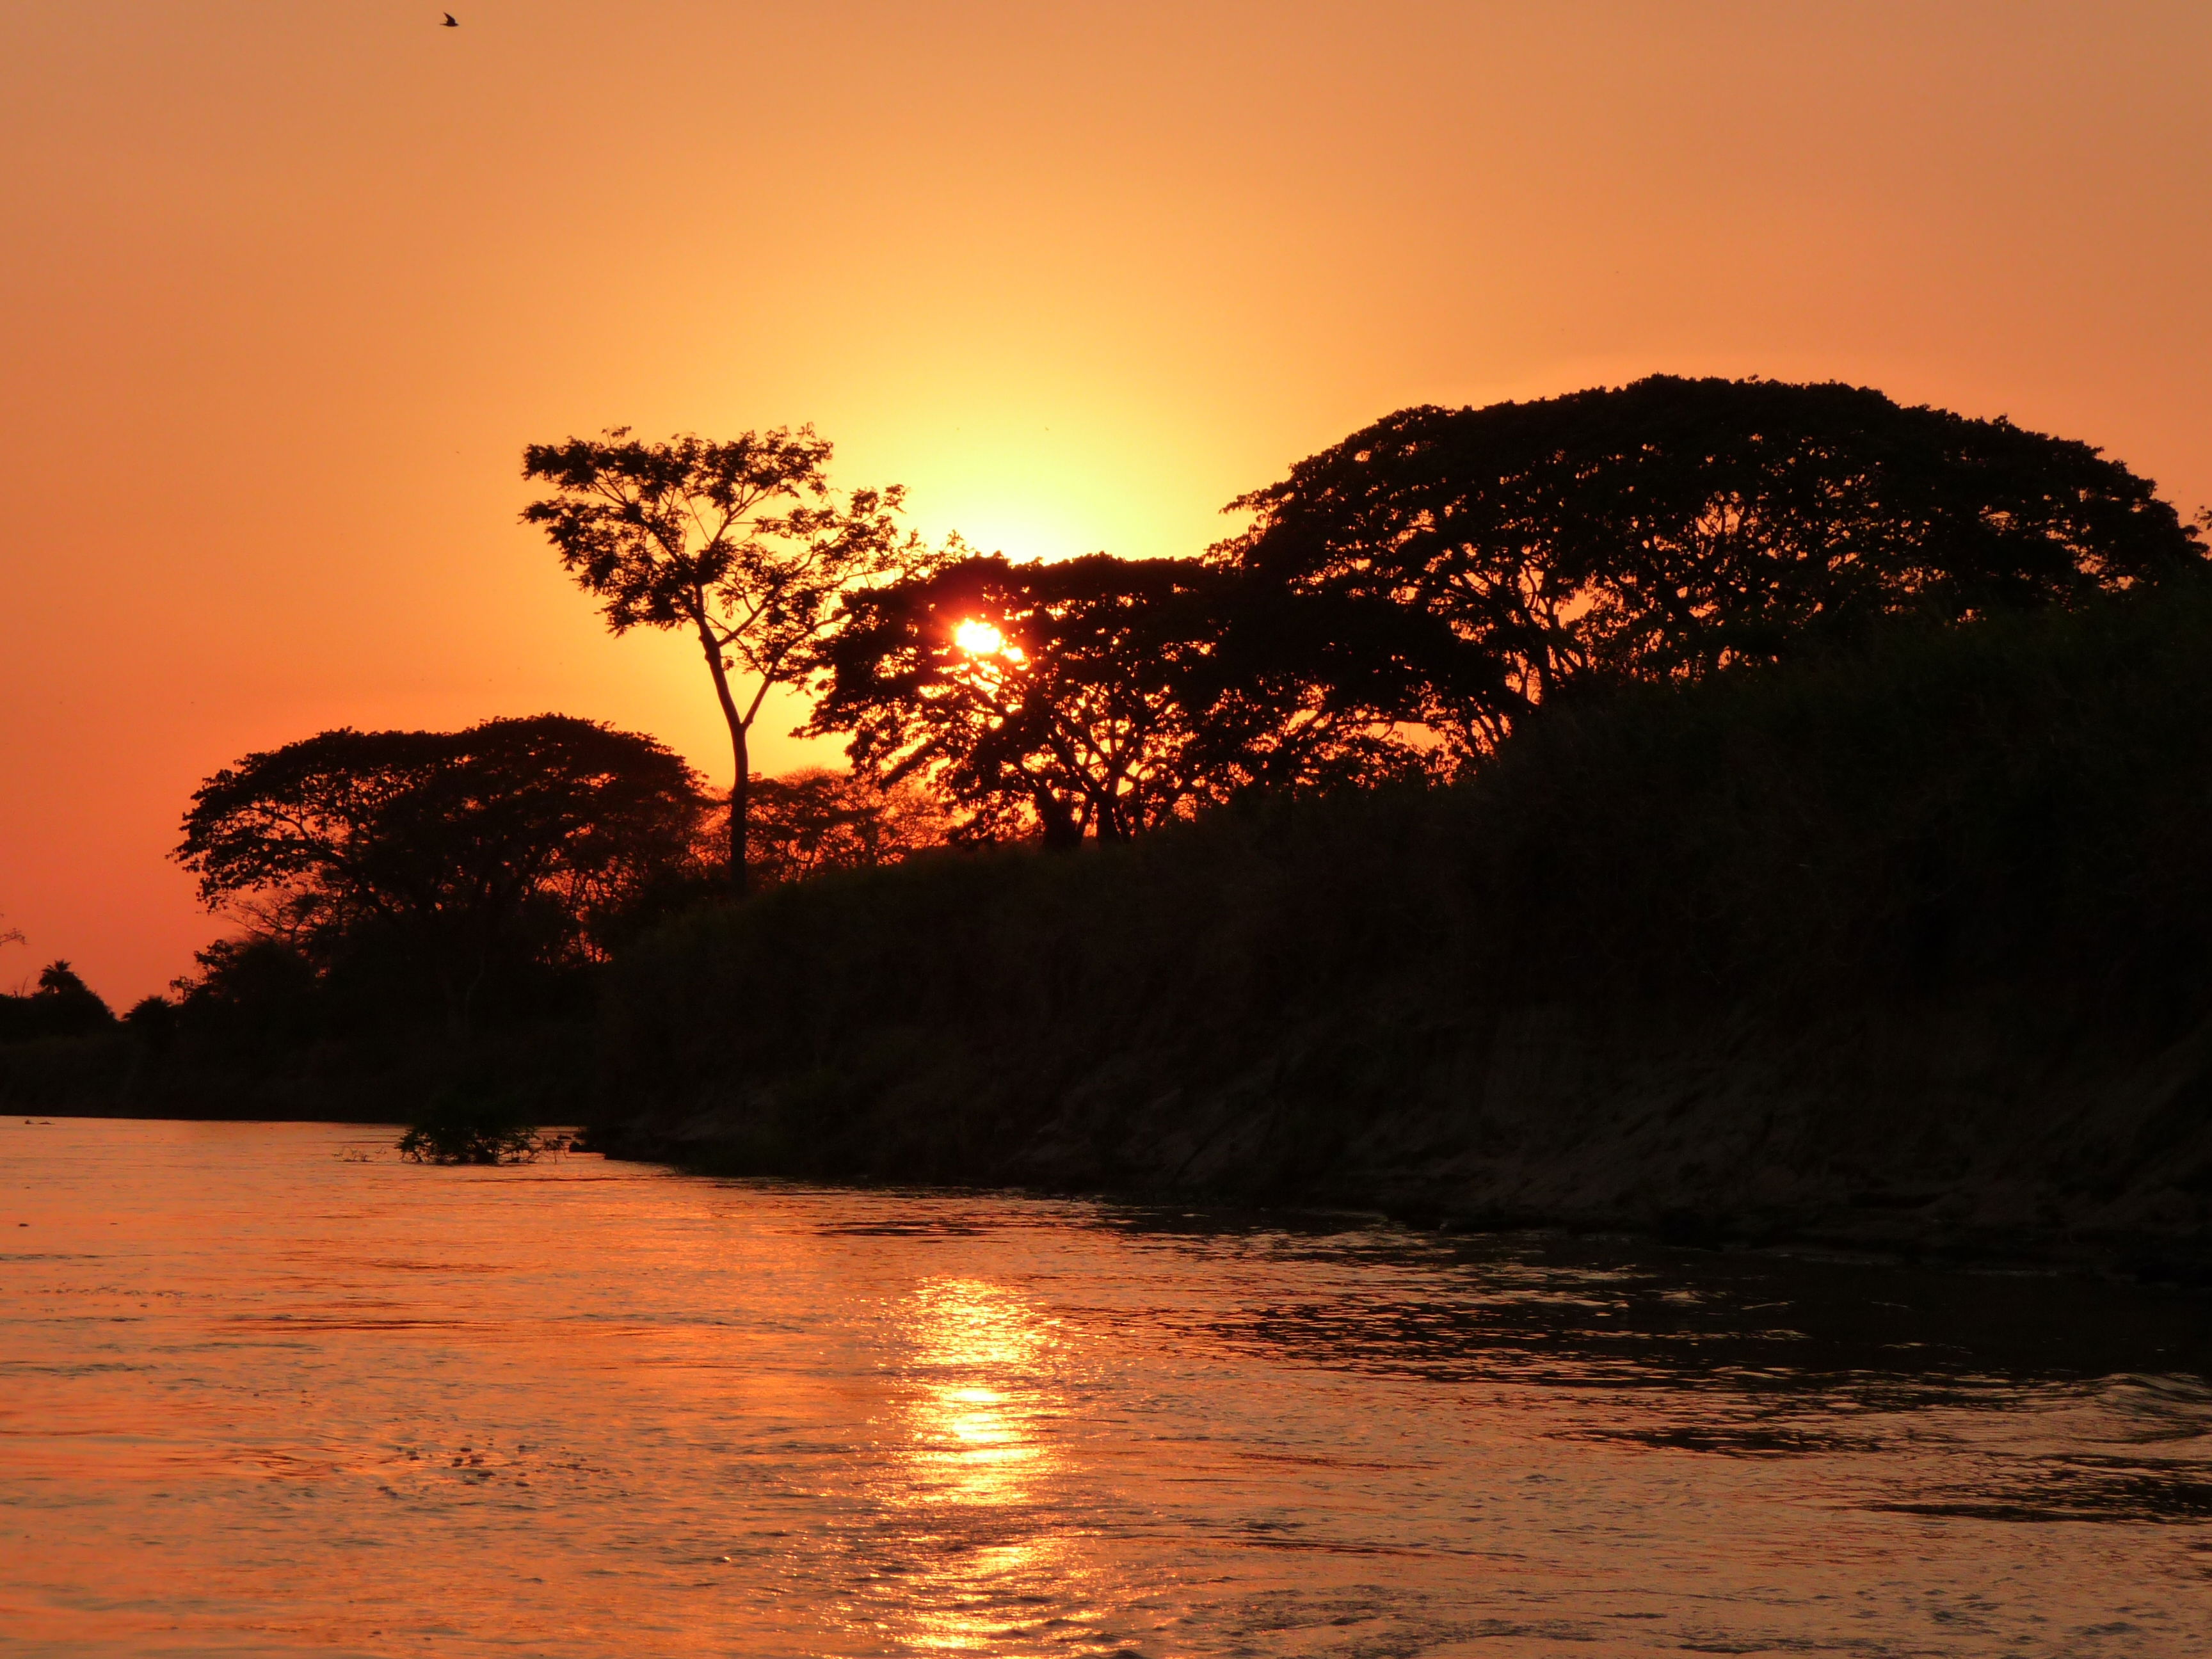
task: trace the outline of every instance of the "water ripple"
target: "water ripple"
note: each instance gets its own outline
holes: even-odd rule
[[[403,1166],[376,1133],[330,1127],[61,1122],[0,1130],[0,1171],[41,1247],[0,1259],[0,1654],[995,1656],[1486,1656],[1562,1654],[2166,1655],[2212,1650],[2212,1398],[2202,1300],[2037,1275],[1911,1273],[1860,1262],[1666,1251],[1603,1240],[1436,1237],[1336,1216],[1266,1216],[1032,1199],[707,1182],[586,1158],[519,1170]]]

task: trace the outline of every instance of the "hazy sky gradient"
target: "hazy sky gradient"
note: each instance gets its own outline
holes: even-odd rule
[[[1226,531],[1221,504],[1392,408],[1553,393],[1657,370],[1845,380],[2094,441],[2151,477],[2186,514],[2212,497],[2212,6],[2175,4],[812,4],[467,0],[447,30],[434,7],[398,3],[0,3],[0,912],[30,940],[0,951],[0,989],[64,955],[118,1005],[161,986],[217,931],[166,854],[196,782],[235,757],[331,726],[444,726],[556,708],[660,734],[725,781],[725,741],[692,645],[665,635],[611,640],[519,514],[522,446],[623,422],[653,436],[811,421],[837,444],[840,483],[905,482],[917,526],[1020,555],[1193,553]],[[784,719],[756,752],[771,771],[803,759]]]

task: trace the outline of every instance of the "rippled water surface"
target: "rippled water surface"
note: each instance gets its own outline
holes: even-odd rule
[[[2203,1300],[2026,1275],[1954,1274],[1536,1238],[1441,1240],[1401,1231],[991,1196],[863,1193],[702,1180],[587,1158],[515,1170],[422,1170],[389,1155],[390,1133],[347,1127],[8,1121],[0,1126],[0,1652],[16,1654],[1031,1655],[2212,1654],[2212,1419]]]

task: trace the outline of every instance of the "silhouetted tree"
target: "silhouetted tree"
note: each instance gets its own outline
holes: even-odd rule
[[[171,981],[176,999],[169,1015],[149,1012],[147,1017],[149,1036],[166,1024],[188,1035],[201,1045],[234,1057],[254,1052],[276,1054],[312,1042],[325,1026],[323,987],[315,961],[295,942],[264,933],[218,940],[193,953],[198,971]],[[320,940],[318,954],[326,961],[344,949],[343,935],[333,934]]]
[[[770,690],[804,678],[809,650],[827,625],[839,597],[856,584],[915,570],[927,559],[925,549],[893,524],[903,495],[898,487],[836,496],[826,481],[832,446],[803,426],[714,442],[687,435],[659,444],[630,439],[628,428],[526,450],[525,477],[552,483],[556,494],[530,504],[523,517],[544,530],[572,576],[598,599],[616,634],[641,625],[687,631],[699,642],[731,739],[734,767],[728,826],[729,879],[745,890],[750,732]]]
[[[1388,637],[1401,619],[1393,607],[1254,592],[1249,579],[1187,560],[1122,561],[1103,554],[1051,564],[974,557],[924,576],[848,596],[837,629],[817,655],[829,677],[806,732],[848,733],[855,768],[886,780],[930,776],[968,813],[961,833],[982,838],[1040,833],[1049,846],[1123,838],[1249,787],[1286,789],[1421,763],[1389,728],[1401,713]],[[1381,630],[1382,643],[1325,686],[1310,673],[1282,670],[1302,652],[1318,657],[1361,643],[1341,626],[1355,612]]]
[[[930,790],[909,780],[884,784],[851,772],[809,768],[775,776],[756,776],[751,787],[750,861],[761,878],[777,883],[801,880],[830,870],[876,867],[945,842],[953,825],[951,812]]]
[[[82,980],[67,960],[55,960],[40,970],[35,988],[28,996],[0,995],[0,1042],[87,1035],[112,1027],[115,1018],[106,1003]]]
[[[132,1005],[122,1017],[124,1024],[143,1046],[156,1051],[167,1051],[173,1042],[178,1024],[179,1004],[168,996],[150,994]]]
[[[1213,549],[1213,563],[1294,591],[1387,601],[1445,623],[1419,668],[1430,679],[1427,716],[1472,751],[1489,748],[1534,704],[1576,681],[1680,680],[1852,635],[1880,617],[1910,614],[1946,623],[2128,588],[2203,562],[2203,544],[2145,481],[2087,446],[1933,409],[1900,407],[1876,392],[1847,386],[1654,377],[1622,388],[1480,409],[1402,410],[1294,468],[1289,478],[1232,503],[1258,515],[1249,531]],[[1317,659],[1308,671],[1326,682],[1338,671]]]
[[[1194,805],[1209,806],[1248,795],[1293,796],[1397,781],[1432,781],[1441,775],[1445,752],[1421,726],[1442,685],[1457,689],[1484,665],[1452,649],[1456,642],[1441,621],[1425,613],[1362,594],[1291,588],[1249,572],[1200,565],[1208,590],[1205,605],[1187,607],[1180,622],[1189,634],[1176,657],[1176,696],[1188,728],[1182,759]]]
[[[258,951],[245,945],[204,965],[216,978],[270,977],[261,957],[289,951],[326,975],[352,957],[383,950],[434,976],[452,1024],[465,1027],[477,986],[497,966],[574,963],[595,955],[599,925],[662,872],[691,858],[704,800],[690,768],[655,741],[575,718],[544,716],[489,721],[460,732],[334,731],[252,757],[210,778],[196,794],[176,857],[197,874],[204,902],[244,908],[267,940]]]

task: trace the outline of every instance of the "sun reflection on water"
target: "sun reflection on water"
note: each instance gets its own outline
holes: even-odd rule
[[[1045,1429],[1056,1413],[1053,1365],[1059,1333],[1016,1292],[978,1279],[927,1279],[914,1291],[908,1328],[913,1345],[904,1414],[905,1439],[888,1498],[912,1514],[915,1571],[902,1588],[906,1643],[918,1651],[1006,1651],[1045,1598],[1058,1603],[1060,1615],[1085,1623],[1084,1611],[1068,1602],[1083,1575],[1069,1556],[1069,1540],[1043,1522],[1042,1489],[1061,1462]]]
[[[925,1281],[915,1292],[913,1381],[918,1385],[908,1403],[910,1490],[923,1501],[991,1504],[1019,1502],[1051,1461],[1037,1430],[1047,1412],[1048,1358],[1054,1342],[1053,1327],[1013,1293],[982,1280],[945,1279]]]

